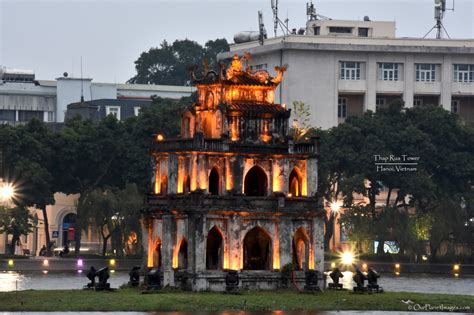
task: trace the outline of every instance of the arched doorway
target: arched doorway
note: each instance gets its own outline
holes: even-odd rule
[[[302,180],[301,176],[299,172],[295,167],[290,174],[289,179],[289,192],[292,196],[297,197],[298,197],[302,196]]]
[[[293,262],[297,270],[307,270],[309,261],[309,249],[310,245],[309,243],[309,239],[305,230],[302,226],[295,232],[293,239],[292,247],[293,257]]]
[[[66,245],[71,246],[71,242],[75,241],[74,240],[75,228],[76,218],[76,214],[74,213],[69,213],[64,217],[61,225],[62,229],[62,242],[61,246],[65,246]]]
[[[266,174],[262,168],[258,166],[253,166],[247,173],[245,177],[244,184],[244,194],[247,196],[266,196],[267,192],[268,182]]]
[[[178,269],[187,269],[188,263],[188,248],[187,241],[184,239],[183,239],[180,244],[179,250],[178,253]]]
[[[158,239],[155,243],[153,250],[153,267],[157,268],[161,268],[162,262],[162,258],[161,251],[162,245],[161,240]]]
[[[209,177],[209,193],[212,195],[219,195],[220,191],[219,186],[219,174],[215,166],[211,171]]]
[[[167,176],[162,176],[160,186],[160,195],[165,195],[167,194],[168,180]]]
[[[272,254],[271,250],[272,246],[272,241],[270,236],[266,231],[259,227],[255,227],[248,232],[245,237],[243,242],[244,270],[271,270]]]
[[[190,175],[186,176],[183,182],[182,192],[185,194],[191,193],[190,192],[190,185],[191,187],[190,182],[190,176],[188,176]]]
[[[223,263],[224,246],[222,234],[215,225],[209,232],[207,237],[206,250],[206,269],[213,270],[222,269]]]

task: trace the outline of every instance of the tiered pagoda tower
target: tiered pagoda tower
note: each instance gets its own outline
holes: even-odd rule
[[[164,139],[159,135],[155,136],[152,153],[155,162],[153,192],[149,195],[144,215],[145,237],[148,241],[148,266],[160,268],[163,273],[163,284],[197,290],[224,290],[226,270],[238,270],[242,287],[266,289],[276,288],[281,285],[281,269],[287,264],[293,264],[298,281],[304,281],[304,270],[323,270],[323,235],[324,231],[323,212],[316,197],[318,174],[318,138],[312,138],[309,142],[295,143],[288,136],[290,110],[283,105],[274,103],[275,89],[281,81],[287,66],[275,68],[277,75],[272,78],[267,71],[254,71],[243,66],[249,56],[234,57],[228,69],[221,67],[220,72],[208,71],[199,79],[192,72],[193,82],[198,91],[198,101],[182,115],[181,135],[180,139]]]

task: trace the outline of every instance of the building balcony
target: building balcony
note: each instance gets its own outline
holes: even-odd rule
[[[338,83],[338,91],[341,93],[365,93],[367,89],[367,84],[366,80],[339,80]]]
[[[403,93],[405,88],[405,82],[403,81],[389,81],[377,80],[376,89],[377,93],[384,93],[391,94],[389,93],[398,94]]]
[[[439,82],[415,82],[414,88],[414,92],[415,94],[428,95],[439,95],[441,92],[441,83]]]
[[[214,139],[195,136],[194,138],[184,139],[154,140],[152,148],[154,153],[158,153],[165,152],[170,153],[177,152],[222,152],[245,153],[279,154],[310,155],[318,155],[319,151],[318,138],[312,138],[310,142],[295,143],[291,140],[284,144],[258,144],[232,141],[228,139]]]
[[[210,195],[198,192],[194,192],[187,194],[165,195],[147,194],[147,201],[148,208],[145,212],[151,214],[162,211],[165,212],[177,210],[207,213],[214,211],[224,212],[257,213],[292,213],[304,216],[323,214],[324,210],[319,204],[317,198],[313,197],[286,197],[281,194],[262,197],[253,197],[242,195]]]
[[[474,95],[474,82],[470,83],[458,82],[453,82],[452,85],[452,94],[455,95]]]

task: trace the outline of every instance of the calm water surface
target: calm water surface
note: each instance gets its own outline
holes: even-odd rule
[[[67,315],[109,315],[113,314],[124,315],[360,315],[364,314],[371,315],[404,315],[415,314],[408,312],[376,311],[342,311],[334,312],[298,311],[278,311],[258,312],[236,311],[224,311],[220,312],[112,312],[67,312]],[[63,315],[63,312],[10,312],[0,312],[0,315],[13,315],[22,314],[29,315],[33,314],[38,315]],[[419,315],[425,315],[432,314],[434,313],[422,312],[415,312]],[[434,314],[444,315],[453,313],[438,312]],[[458,314],[469,314],[467,313],[455,313]]]
[[[403,275],[398,277],[391,275],[386,275],[382,274],[379,283],[386,291],[400,291],[430,293],[442,293],[474,295],[474,277],[470,276],[462,276],[457,278],[448,276],[428,275]],[[0,272],[0,291],[6,291],[25,290],[32,289],[36,290],[75,289],[81,289],[88,281],[84,273],[52,273],[44,274],[40,272],[31,273],[4,272]],[[110,274],[110,281],[112,287],[117,288],[121,285],[129,281],[127,272],[116,272]],[[352,289],[353,284],[351,272],[343,272],[344,276],[341,280],[344,287]],[[328,282],[332,281],[328,277]]]

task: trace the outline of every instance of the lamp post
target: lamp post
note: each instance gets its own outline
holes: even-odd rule
[[[12,183],[4,182],[2,178],[0,178],[0,205],[2,205],[8,208],[12,206],[12,201],[15,197],[16,193],[16,189],[14,185]],[[3,245],[5,254],[7,252],[8,242],[8,234],[4,233],[4,243]]]
[[[338,201],[336,200],[330,204],[331,212],[333,216],[333,250],[335,250],[336,246],[336,224],[337,216],[339,213],[340,209],[340,205]]]

